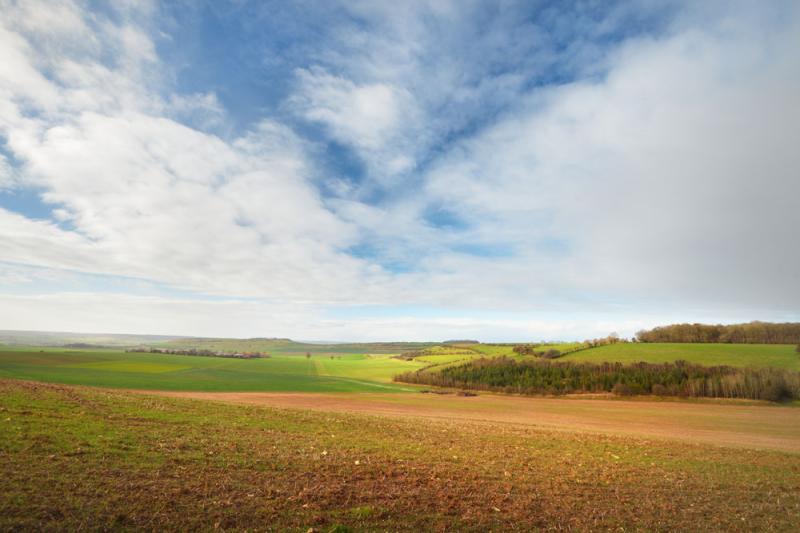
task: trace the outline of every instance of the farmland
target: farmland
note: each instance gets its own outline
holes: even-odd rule
[[[326,410],[322,401],[313,411],[148,396],[67,386],[0,380],[0,529],[264,529],[285,531],[402,530],[452,530],[469,531],[542,529],[792,531],[800,517],[800,454],[768,449],[744,440],[734,447],[701,444],[633,434],[554,430],[541,426],[459,418],[392,417]],[[797,443],[796,425],[791,408],[712,406],[706,414],[696,413],[699,435],[714,420],[750,420],[756,433],[775,432]],[[625,427],[628,409],[636,413],[636,404],[601,401],[616,409],[619,427]],[[745,415],[751,409],[782,410],[759,428],[759,414]],[[583,406],[561,400],[566,409],[579,412]],[[670,418],[680,429],[681,417],[677,413]]]
[[[800,371],[800,355],[795,351],[796,345],[780,344],[710,344],[670,343],[618,343],[584,350],[566,355],[562,360],[600,363],[607,362],[633,363],[641,361],[653,363],[662,363],[683,360],[693,363],[713,366],[717,365],[771,367]]]
[[[0,346],[0,529],[260,529],[305,531],[386,530],[593,529],[790,531],[800,515],[800,407],[753,401],[523,397],[482,393],[477,397],[421,393],[411,385],[391,382],[400,373],[422,369],[435,372],[484,357],[510,356],[515,362],[540,359],[514,354],[512,344],[445,345],[400,343],[321,345],[273,339],[219,342],[178,339],[152,344],[159,347],[257,351],[270,345],[270,358],[236,359],[155,353],[127,353],[120,349],[67,349],[62,347]],[[748,366],[756,363],[791,370],[797,355],[790,346],[620,344],[592,348],[564,356],[560,361],[681,358]],[[547,346],[567,351],[578,343]]]
[[[515,355],[513,349],[515,344],[478,344],[470,346],[477,352],[490,357],[506,355],[511,356]],[[581,343],[574,342],[570,343],[551,343],[543,344],[537,349],[544,350],[557,350],[561,352],[567,352],[582,347]]]
[[[315,355],[309,358],[302,356],[277,355],[269,358],[243,360],[163,354],[127,353],[117,350],[69,350],[54,348],[17,348],[1,347],[0,352],[0,377],[14,378],[59,383],[133,389],[168,390],[229,391],[363,392],[380,390],[401,391],[408,388],[391,384],[391,377],[401,371],[422,367],[424,363],[394,359],[387,355],[346,354],[331,356]]]
[[[392,377],[425,367],[435,371],[482,357],[511,356],[518,360],[531,360],[531,356],[516,356],[512,344],[435,345],[431,343],[382,343],[339,345],[321,345],[269,339],[265,340],[190,341],[178,340],[153,345],[175,348],[246,350],[260,351],[269,346],[273,354],[268,358],[244,360],[165,354],[127,353],[120,349],[70,349],[54,347],[0,346],[0,377],[25,379],[79,385],[154,390],[318,392],[374,392],[382,389],[399,391],[408,390],[408,386],[393,384]],[[673,344],[619,343],[568,353],[558,360],[568,362],[670,362],[681,359],[695,364],[770,367],[796,371],[800,370],[800,356],[791,345]],[[576,342],[541,346],[566,352],[580,345]],[[415,354],[409,359],[396,358],[397,353]]]

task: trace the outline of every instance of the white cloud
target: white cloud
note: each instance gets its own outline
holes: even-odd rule
[[[70,125],[49,128],[40,142],[10,143],[25,160],[27,176],[35,184],[46,189],[45,199],[62,207],[75,231],[66,231],[44,223],[34,223],[6,212],[8,253],[5,260],[71,268],[154,279],[198,290],[229,294],[297,298],[334,297],[340,284],[355,285],[361,267],[353,260],[335,251],[348,243],[354,230],[327,211],[304,177],[304,163],[293,136],[283,128],[265,121],[255,133],[231,144],[164,119],[129,113],[123,116],[84,114]],[[39,238],[53,243],[49,246],[31,248],[29,239],[35,228]]]
[[[599,82],[581,82],[533,94],[511,117],[455,148],[431,173],[426,193],[488,222],[498,240],[513,243],[535,255],[535,238],[548,234],[569,244],[572,250],[565,261],[553,261],[557,283],[585,294],[624,295],[651,303],[682,301],[688,310],[700,307],[795,310],[800,297],[800,281],[793,266],[800,262],[800,245],[792,235],[800,224],[800,212],[790,205],[800,194],[798,139],[800,116],[800,58],[786,51],[800,49],[797,12],[793,9],[792,16],[766,38],[746,20],[725,21],[721,27],[679,27],[667,38],[633,40],[608,58],[608,75]]]
[[[14,60],[8,70],[0,72],[4,116],[0,128],[8,149],[21,164],[19,185],[39,187],[63,227],[0,210],[4,261],[156,280],[208,293],[323,300],[348,298],[373,270],[337,250],[351,243],[355,229],[329,212],[310,183],[303,144],[288,128],[266,119],[241,136],[226,140],[181,124],[168,117],[200,107],[218,114],[220,109],[214,96],[162,96],[156,89],[159,68],[151,40],[123,14],[118,25],[80,12],[76,5],[62,4],[75,17],[63,28],[35,22],[19,30],[6,25],[0,44],[3,56]],[[93,45],[80,50],[41,43],[39,37],[72,39],[76,31],[84,31],[88,19],[96,26],[91,34],[114,60],[103,60]],[[25,18],[16,6],[9,6],[8,23]]]
[[[333,138],[356,149],[370,166],[370,173],[374,176],[402,174],[412,169],[414,164],[413,147],[406,137],[409,127],[415,127],[419,112],[413,98],[404,88],[385,83],[371,83],[357,84],[350,80],[332,75],[317,66],[309,70],[301,69],[297,71],[298,90],[291,98],[289,104],[294,111],[310,121],[323,124]]]
[[[295,104],[307,119],[321,122],[330,127],[334,136],[368,150],[373,150],[379,148],[396,125],[399,118],[400,97],[395,89],[385,84],[374,84],[358,86],[348,80],[333,76],[319,69],[297,71],[301,86],[300,93],[295,96]]]

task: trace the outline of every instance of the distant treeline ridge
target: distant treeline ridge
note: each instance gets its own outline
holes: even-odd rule
[[[200,349],[171,349],[148,347],[137,347],[124,350],[127,352],[134,353],[147,353],[158,354],[181,355],[230,358],[242,359],[270,358],[270,354],[259,352],[232,352],[216,351]]]
[[[800,323],[771,323],[754,321],[749,323],[727,325],[687,324],[676,324],[657,327],[650,330],[639,331],[636,335],[638,342],[708,343],[776,344],[800,344]]]

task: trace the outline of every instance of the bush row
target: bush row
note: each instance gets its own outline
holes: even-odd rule
[[[559,394],[589,392],[612,392],[625,395],[648,394],[669,396],[736,398],[782,401],[800,398],[800,373],[774,368],[738,368],[727,366],[708,367],[682,361],[658,364],[640,362],[635,364],[554,362],[541,360],[519,361],[504,357],[481,359],[436,371],[419,371],[400,374],[395,380],[407,383],[522,394]]]

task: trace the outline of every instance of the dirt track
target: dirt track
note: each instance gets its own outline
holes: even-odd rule
[[[451,395],[411,394],[235,393],[137,391],[146,394],[285,408],[370,414],[383,416],[457,420],[494,424],[520,424],[566,431],[632,435],[650,438],[661,438],[725,446],[780,450],[800,453],[800,408],[753,404],[723,404],[706,402],[628,401],[602,399],[546,398],[529,398],[489,395],[474,397],[459,397]]]

